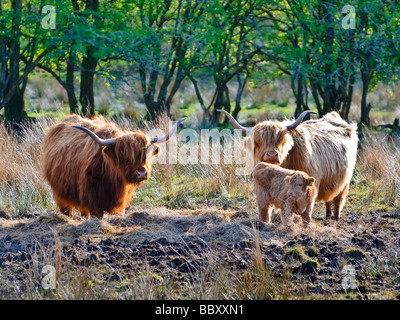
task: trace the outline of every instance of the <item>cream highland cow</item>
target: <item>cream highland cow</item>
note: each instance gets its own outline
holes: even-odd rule
[[[318,191],[317,200],[325,202],[327,219],[332,218],[338,220],[345,201],[356,161],[358,140],[356,128],[356,124],[350,124],[343,120],[337,112],[330,112],[320,119],[316,120],[311,120],[301,123],[302,119],[311,111],[305,111],[294,121],[264,121],[251,128],[242,127],[227,111],[219,110],[227,116],[236,128],[251,134],[244,141],[244,147],[252,155],[255,164],[262,162],[272,163],[288,169],[302,171],[316,178],[315,184]]]

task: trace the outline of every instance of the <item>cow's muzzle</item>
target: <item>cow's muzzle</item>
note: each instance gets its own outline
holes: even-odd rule
[[[279,153],[275,151],[267,151],[263,157],[263,161],[268,163],[275,164],[280,164],[279,155]]]
[[[140,181],[146,180],[148,177],[148,172],[144,170],[145,171],[139,170],[135,170],[134,174],[135,176],[135,180]]]

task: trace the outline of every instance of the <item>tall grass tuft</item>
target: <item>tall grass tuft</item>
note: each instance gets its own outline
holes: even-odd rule
[[[40,170],[40,152],[44,135],[45,128],[52,123],[52,119],[44,118],[34,124],[26,124],[22,132],[16,133],[9,133],[2,122],[0,126],[0,209],[9,211],[12,214],[24,214],[28,212],[33,213],[41,208],[54,207],[51,194],[50,189],[42,177]]]
[[[376,134],[374,135],[367,131],[365,140],[359,152],[358,161],[356,168],[356,173],[358,177],[367,183],[369,197],[374,200],[383,203],[388,206],[398,208],[400,207],[400,139],[392,139],[383,134]]]

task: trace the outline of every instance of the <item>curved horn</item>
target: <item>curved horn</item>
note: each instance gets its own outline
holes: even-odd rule
[[[165,136],[159,137],[150,137],[150,141],[153,143],[158,142],[164,142],[168,140],[169,140],[170,136],[176,131],[178,127],[183,121],[187,119],[188,118],[183,118],[181,119],[175,123],[175,124],[171,129]]]
[[[315,114],[317,113],[309,110],[306,111],[302,112],[296,120],[290,125],[286,127],[288,131],[289,130],[292,130],[296,128],[302,121],[307,114]]]
[[[229,119],[235,128],[238,129],[242,130],[244,132],[248,132],[252,130],[252,128],[250,127],[244,127],[239,124],[234,117],[224,110],[217,109],[216,111],[224,113]]]
[[[106,146],[111,145],[115,143],[116,139],[102,139],[88,129],[84,127],[78,126],[73,126],[73,127],[81,130],[88,134],[94,141],[103,146]]]

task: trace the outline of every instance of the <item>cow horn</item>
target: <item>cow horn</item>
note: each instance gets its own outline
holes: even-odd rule
[[[289,130],[292,130],[296,128],[302,121],[307,114],[315,114],[317,113],[309,110],[306,111],[302,112],[296,120],[290,125],[286,127],[288,131]]]
[[[81,130],[88,134],[94,141],[103,146],[106,146],[111,145],[115,143],[116,139],[102,139],[90,130],[84,127],[78,126],[73,126],[73,127]]]
[[[168,140],[169,140],[170,136],[176,131],[178,127],[183,121],[187,119],[188,118],[183,118],[181,119],[175,123],[175,124],[167,134],[161,137],[150,137],[150,141],[153,143],[158,142],[164,142]]]
[[[224,113],[228,118],[236,129],[240,129],[241,130],[244,132],[249,132],[253,129],[249,127],[244,127],[239,124],[234,117],[224,110],[217,109],[216,111]]]

